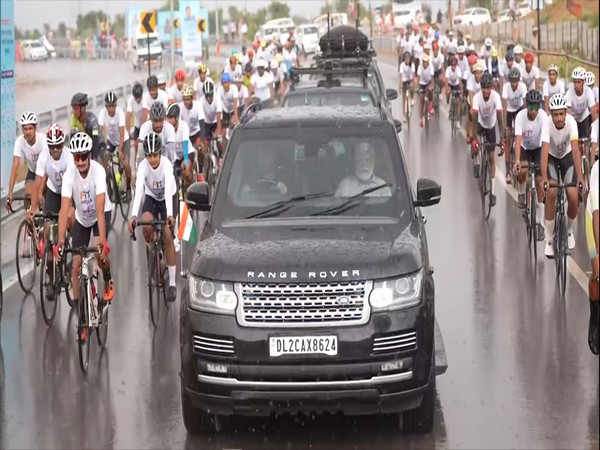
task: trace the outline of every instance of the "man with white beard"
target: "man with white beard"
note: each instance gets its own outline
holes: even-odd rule
[[[375,190],[366,196],[392,196],[391,191],[389,187],[383,187],[387,183],[384,180],[374,175],[375,159],[375,151],[372,145],[367,142],[362,142],[357,145],[354,150],[354,157],[355,173],[346,177],[341,181],[335,194],[337,197],[350,197],[360,193],[368,189],[382,186],[381,189]]]

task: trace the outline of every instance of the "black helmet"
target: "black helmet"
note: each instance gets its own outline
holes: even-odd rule
[[[140,82],[136,82],[133,87],[132,90],[132,94],[134,97],[135,98],[139,98],[143,96],[143,87]]]
[[[115,93],[111,91],[109,91],[105,96],[105,105],[115,105],[117,102],[117,97]]]
[[[147,88],[150,89],[158,87],[158,80],[156,76],[155,75],[151,75],[147,80]]]
[[[149,115],[151,120],[155,121],[162,120],[165,118],[165,114],[166,114],[164,105],[159,101],[156,101],[151,105],[150,109],[150,113]]]
[[[543,100],[542,94],[538,91],[534,89],[532,89],[528,91],[526,96],[526,100],[528,104],[540,104],[544,101]]]
[[[488,72],[484,72],[483,74],[480,82],[481,88],[491,88],[493,83],[493,76]]]
[[[162,152],[162,141],[160,136],[156,132],[151,132],[145,139],[143,143],[143,148],[146,155],[151,154],[157,154]]]
[[[176,103],[171,103],[167,109],[166,114],[167,118],[173,118],[178,119],[180,115],[180,108],[178,104]]]
[[[88,98],[87,94],[83,93],[76,93],[72,98],[71,102],[71,106],[87,106],[88,104]]]

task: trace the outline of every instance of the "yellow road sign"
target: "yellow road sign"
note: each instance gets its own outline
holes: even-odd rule
[[[197,23],[198,27],[198,31],[201,33],[204,33],[206,30],[206,21],[203,19],[199,19]]]
[[[145,11],[141,13],[141,24],[140,29],[141,33],[149,34],[147,33],[153,33],[156,27],[156,11]]]

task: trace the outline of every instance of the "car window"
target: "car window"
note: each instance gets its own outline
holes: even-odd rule
[[[376,106],[373,97],[369,92],[353,91],[313,91],[307,90],[303,92],[301,91],[288,93],[284,101],[283,106],[287,106],[291,107],[304,105],[327,106]]]

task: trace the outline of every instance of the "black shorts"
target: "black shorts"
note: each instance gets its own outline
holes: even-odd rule
[[[572,150],[561,159],[556,158],[549,153],[547,175],[550,180],[558,181],[558,177],[559,173],[563,184],[570,184],[575,182],[576,177]]]
[[[25,180],[25,185],[29,184],[35,181],[36,177],[36,174],[30,170],[28,168],[28,171]]]
[[[123,148],[124,156],[128,157],[130,154],[130,141],[128,140],[124,142]],[[118,147],[109,142],[107,142],[106,145],[106,150],[112,154],[114,153],[117,148]]]
[[[586,138],[590,138],[591,134],[591,131],[592,117],[590,113],[583,121],[579,122],[577,122],[578,131],[578,135],[579,139]]]
[[[190,140],[194,146],[197,142],[201,137],[201,128],[199,131],[194,134],[190,136]]]
[[[430,83],[423,85],[424,84],[419,84],[419,91],[420,93],[424,93],[427,90],[431,83]]]
[[[57,194],[46,187],[44,198],[44,205],[43,212],[46,213],[59,214],[61,208],[61,204],[62,200],[61,194]]]
[[[507,111],[506,116],[507,121],[506,126],[506,128],[509,128],[514,129],[514,123],[516,116],[523,108],[522,106],[521,108],[516,111],[513,112]]]
[[[233,115],[233,113],[229,113],[224,111],[222,113],[222,117],[221,121],[222,123],[222,127],[225,129],[229,127],[231,119]]]
[[[403,81],[402,84],[402,88],[406,90],[406,89],[410,89],[410,87],[412,83],[413,80],[408,80],[410,81]]]
[[[217,128],[217,123],[207,123],[203,121],[200,122],[201,129],[200,134],[201,132],[201,138],[204,140],[212,138],[214,133]]]
[[[135,140],[139,138],[140,127],[134,127],[134,131],[130,134],[130,139]]]
[[[460,86],[460,84],[456,85],[449,85],[451,92],[459,92],[461,91]]]
[[[442,73],[443,68],[441,68],[435,71],[434,72],[434,80],[438,80]]]
[[[533,149],[526,149],[521,146],[520,162],[526,161],[531,164],[532,163],[537,165],[541,165],[541,147]],[[539,167],[536,171],[536,174],[539,175],[541,174],[541,170]]]
[[[496,141],[495,126],[489,129],[485,128],[479,123],[477,125],[477,135],[480,136],[485,136],[487,143],[496,145]],[[488,151],[493,151],[494,149],[495,148],[490,145],[488,148]]]
[[[97,223],[90,227],[89,228],[82,225],[76,220],[75,221],[72,232],[72,244],[71,244],[73,248],[84,247],[89,246],[92,230],[94,236],[97,237],[99,236],[99,231]],[[105,216],[106,230],[106,237],[108,240],[109,228],[110,230],[111,211],[105,211],[104,216]]]
[[[166,204],[165,200],[159,201],[153,198],[146,194],[142,207],[142,214],[149,211],[153,216],[153,220],[167,220],[167,213]]]

